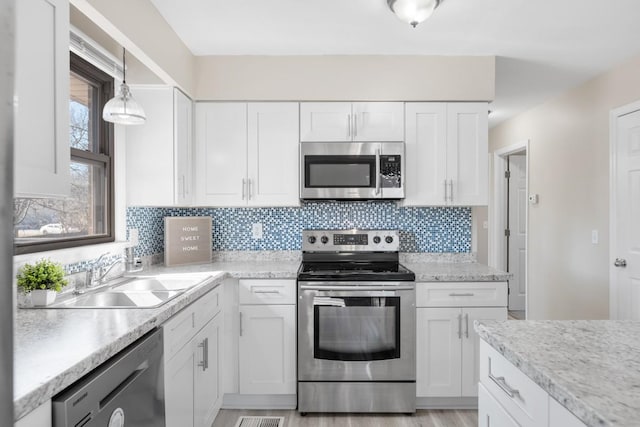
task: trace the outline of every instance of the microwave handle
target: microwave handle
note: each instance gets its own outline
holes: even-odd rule
[[[381,178],[380,173],[380,148],[376,149],[375,157],[376,167],[376,172],[375,176],[376,180],[376,186],[375,193],[376,195],[380,195]]]

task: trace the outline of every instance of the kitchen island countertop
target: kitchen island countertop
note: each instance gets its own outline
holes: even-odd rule
[[[578,321],[512,321],[476,323],[475,327],[480,337],[588,426],[640,426],[640,321],[589,320]]]

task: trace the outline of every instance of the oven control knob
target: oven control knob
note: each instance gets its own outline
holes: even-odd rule
[[[389,244],[393,242],[393,240],[394,240],[392,236],[388,236],[385,238],[385,242]]]
[[[307,240],[309,244],[314,244],[316,241],[317,240],[315,236],[309,236]]]
[[[322,236],[321,239],[321,241],[323,244],[327,244],[329,240],[330,239],[326,236]]]
[[[373,241],[375,244],[379,244],[381,242],[381,238],[379,236],[375,236],[373,239]]]

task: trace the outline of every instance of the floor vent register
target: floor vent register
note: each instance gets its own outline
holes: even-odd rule
[[[284,417],[261,417],[245,416],[241,416],[235,426],[236,427],[284,427]]]

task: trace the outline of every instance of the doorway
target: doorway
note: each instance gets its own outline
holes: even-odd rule
[[[491,206],[492,229],[491,238],[490,265],[513,274],[508,283],[509,287],[508,310],[510,319],[527,319],[527,294],[528,290],[527,275],[527,265],[528,261],[527,250],[528,216],[529,201],[528,194],[528,140],[494,152],[494,197]]]

